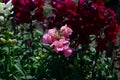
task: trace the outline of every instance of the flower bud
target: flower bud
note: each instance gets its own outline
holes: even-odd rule
[[[8,32],[9,35],[13,35],[13,32]]]
[[[32,42],[29,40],[27,42],[27,46],[30,47]]]
[[[0,38],[0,42],[5,43],[6,43],[6,40],[4,38]]]
[[[35,57],[37,61],[38,60],[41,58],[38,56]]]
[[[8,39],[8,41],[7,42],[11,44],[12,42],[13,44],[13,40],[12,39]]]
[[[17,40],[15,39],[12,40],[13,43],[17,43]]]
[[[13,44],[17,42],[17,40],[15,39],[8,39],[8,41],[7,42],[11,44]]]

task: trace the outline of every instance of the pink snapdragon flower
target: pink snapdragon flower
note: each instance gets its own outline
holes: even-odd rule
[[[64,26],[62,26],[60,30],[60,35],[58,35],[58,31],[54,28],[55,29],[50,29],[49,28],[48,33],[44,34],[43,37],[43,43],[46,44],[50,45],[56,53],[62,52],[62,53],[65,57],[69,57],[72,53],[72,49],[69,47],[70,45],[69,39],[70,41],[69,37],[72,33],[72,29],[70,28],[66,25]]]
[[[44,44],[51,44],[53,42],[52,37],[48,34],[47,33],[43,35],[43,39],[42,40]]]
[[[59,41],[54,41],[51,45],[51,47],[53,47],[55,52],[57,52],[57,53],[64,50],[69,48],[70,42],[64,39],[60,39]]]
[[[48,34],[52,37],[53,41],[57,40],[58,38],[58,31],[54,28],[55,29],[50,29],[48,30]]]
[[[72,49],[68,46],[70,46],[70,42],[67,40],[64,39],[66,38],[63,38],[58,41],[61,41],[63,44],[63,51],[62,51],[64,56],[67,57],[69,57],[72,53]]]
[[[59,41],[54,41],[52,45],[51,43],[51,47],[53,47],[54,51],[57,53],[62,52],[65,57],[69,57],[72,53],[72,49],[70,47],[69,48],[70,42],[64,39],[60,39]]]
[[[58,33],[56,29],[50,29],[47,31],[49,32],[43,35],[43,39],[42,40],[44,44],[49,44],[50,45],[55,41],[58,39]]]
[[[58,40],[63,43],[63,48],[64,50],[69,48],[70,44],[70,42],[69,41],[64,39],[63,39]]]
[[[60,30],[62,36],[66,37],[64,38],[69,38],[69,37],[72,33],[73,32],[71,28],[70,28],[66,25],[64,26],[62,26]]]
[[[73,54],[71,53],[73,52],[71,48],[70,48],[63,50],[63,55],[66,57],[68,57]]]
[[[64,47],[63,49],[64,46],[62,42],[60,41],[54,41],[51,46],[52,48],[53,46],[54,51],[57,53],[61,51],[63,51]]]

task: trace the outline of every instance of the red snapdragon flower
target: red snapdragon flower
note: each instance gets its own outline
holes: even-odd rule
[[[54,9],[52,10],[54,14],[56,15],[55,18],[52,18],[53,21],[52,22],[50,21],[49,25],[51,25],[50,27],[52,28],[53,27],[57,26],[60,27],[65,24],[64,24],[61,23],[61,21],[66,19],[66,16],[67,18],[71,18],[73,15],[78,15],[76,14],[77,4],[71,0],[51,0],[50,4]],[[73,6],[74,5],[74,6]],[[51,19],[50,19],[51,20]],[[61,23],[61,24],[60,23]],[[54,24],[54,25],[53,25]],[[62,24],[62,25],[61,25]]]
[[[17,23],[29,23],[32,19],[36,19],[40,21],[41,19],[42,21],[44,17],[42,12],[43,10],[44,2],[41,0],[12,0],[12,3],[14,7],[13,11],[14,10],[15,19]]]
[[[97,46],[97,50],[103,50],[105,49],[100,49],[103,47],[99,47],[101,42],[101,41],[105,40],[104,44],[106,44],[110,41],[111,42],[115,42],[116,40],[116,36],[118,32],[118,25],[115,19],[113,18],[116,16],[113,10],[110,9],[105,7],[104,5],[104,1],[102,0],[78,0],[78,3],[73,2],[75,1],[69,0],[71,1],[65,0],[51,0],[51,2],[50,3],[53,8],[53,12],[55,15],[54,17],[49,20],[49,24],[50,28],[58,26],[59,29],[62,26],[60,25],[68,24],[71,29],[72,27],[73,32],[70,38],[74,40],[75,39],[77,39],[75,45],[82,44],[88,44],[90,42],[89,37],[89,35],[95,35],[100,40],[97,40],[98,45]],[[104,39],[100,39],[99,36],[101,36],[101,33],[104,33],[105,38]],[[104,46],[106,47],[107,46],[103,45]]]

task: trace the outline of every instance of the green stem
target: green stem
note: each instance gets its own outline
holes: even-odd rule
[[[92,69],[92,80],[96,80],[96,74],[95,69],[97,62],[97,61],[99,57],[99,52],[96,52],[94,60],[95,62]]]
[[[33,30],[32,21],[32,17],[31,15],[30,26],[30,31],[32,39],[34,38],[33,34]]]

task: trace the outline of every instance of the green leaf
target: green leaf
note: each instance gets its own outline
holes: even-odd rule
[[[27,76],[22,77],[21,76],[22,80],[33,80],[33,77],[29,75]]]
[[[25,75],[21,68],[19,64],[16,64],[14,65],[17,70],[24,76]]]
[[[15,76],[13,76],[15,80],[19,80],[21,79]]]

